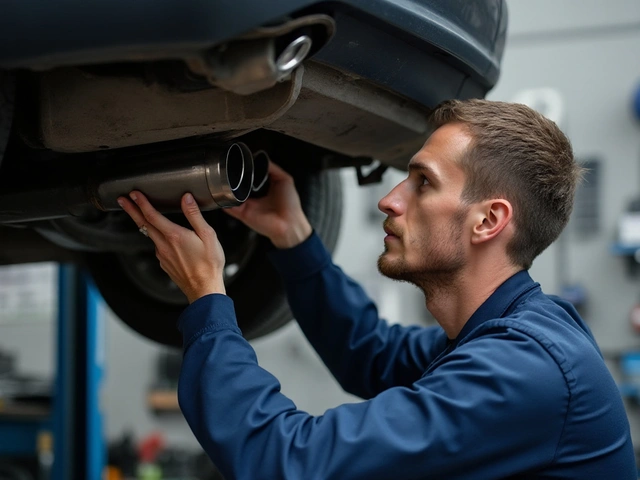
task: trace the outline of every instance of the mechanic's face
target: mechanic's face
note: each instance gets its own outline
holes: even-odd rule
[[[407,281],[425,287],[429,284],[449,281],[466,265],[467,242],[465,225],[469,208],[460,201],[465,182],[465,175],[457,161],[470,142],[470,137],[459,124],[448,124],[436,130],[421,149],[410,161],[408,177],[379,202],[378,208],[388,216],[384,223],[384,228],[387,235],[385,239],[385,250],[379,259],[378,266],[381,273],[391,278]]]

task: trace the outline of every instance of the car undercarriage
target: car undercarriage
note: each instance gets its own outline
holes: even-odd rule
[[[169,345],[181,345],[174,321],[188,302],[159,266],[152,245],[118,207],[114,199],[136,188],[146,193],[159,209],[186,226],[178,208],[180,195],[191,190],[220,239],[226,254],[225,285],[236,305],[239,323],[245,337],[253,338],[273,331],[291,319],[280,283],[266,256],[271,244],[223,212],[222,208],[242,203],[264,179],[264,165],[270,158],[293,175],[309,220],[331,250],[338,239],[342,206],[339,168],[357,167],[361,184],[377,179],[386,168],[403,168],[428,135],[428,112],[443,99],[482,97],[497,81],[506,25],[506,9],[500,0],[462,7],[434,1],[429,10],[420,2],[410,2],[410,8],[391,1],[376,2],[379,8],[367,10],[357,1],[332,4],[288,1],[273,7],[287,9],[286,15],[266,11],[262,5],[240,19],[217,4],[204,6],[207,19],[222,14],[231,24],[208,28],[195,15],[174,31],[156,18],[146,18],[135,8],[116,1],[101,19],[81,6],[73,20],[42,7],[39,40],[12,27],[26,13],[18,7],[0,23],[0,149],[0,264],[52,261],[86,265],[107,303],[124,322],[147,338]],[[166,17],[187,14],[198,2],[189,1],[176,11],[177,2],[163,2]],[[70,30],[47,43],[48,27],[62,30],[67,23]],[[376,162],[380,165],[369,178],[360,169]],[[146,39],[130,23],[137,19],[145,24]],[[86,19],[79,32],[68,22]],[[400,25],[401,19],[417,22]]]

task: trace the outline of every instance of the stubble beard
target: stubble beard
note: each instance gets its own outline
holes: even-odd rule
[[[385,244],[385,250],[378,259],[378,269],[381,274],[394,280],[413,284],[422,290],[427,301],[435,296],[440,292],[454,288],[460,274],[466,263],[462,241],[463,218],[462,213],[453,220],[448,236],[442,237],[434,245],[432,239],[424,238],[416,242],[416,249],[423,245],[422,264],[413,266],[409,265],[404,257],[391,262],[386,256],[389,249]]]

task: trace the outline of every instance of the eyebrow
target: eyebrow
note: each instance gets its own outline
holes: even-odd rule
[[[426,173],[431,177],[438,180],[439,177],[436,171],[427,164],[416,161],[411,161],[408,166],[409,171],[418,171]]]

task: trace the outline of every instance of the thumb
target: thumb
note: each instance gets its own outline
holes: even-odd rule
[[[210,227],[204,218],[192,194],[186,193],[182,198],[182,210],[185,216],[196,233],[200,237],[202,237],[206,230]]]

